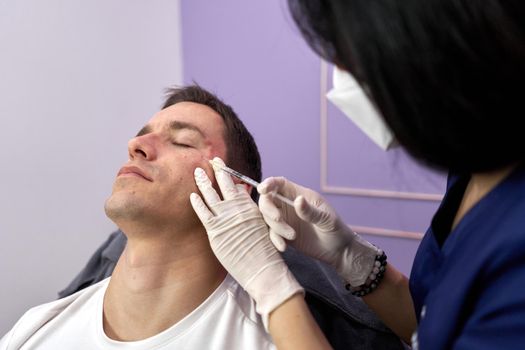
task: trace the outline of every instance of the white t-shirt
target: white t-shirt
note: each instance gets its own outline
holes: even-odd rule
[[[107,337],[103,330],[103,298],[109,282],[109,278],[65,298],[35,307],[26,312],[9,333],[0,340],[0,350],[23,349],[73,349],[77,350],[90,349],[133,349],[137,350],[168,349],[275,349],[270,336],[266,333],[261,319],[255,311],[255,303],[241,287],[228,275],[218,288],[200,305],[192,312],[170,328],[152,337],[140,341],[128,342],[115,341]]]

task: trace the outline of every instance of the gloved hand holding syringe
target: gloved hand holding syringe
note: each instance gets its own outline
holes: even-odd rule
[[[260,183],[241,173],[228,167],[213,159],[214,160],[208,160],[215,169],[219,169],[231,175],[252,186],[253,186],[255,190]],[[281,201],[293,207],[294,205],[293,200],[287,198],[280,194],[275,192],[272,195],[277,198]]]
[[[263,320],[267,325],[269,315],[276,307],[302,290],[277,251],[284,251],[288,244],[303,253],[332,265],[344,280],[352,286],[361,286],[370,279],[376,267],[376,258],[384,253],[353,232],[342,220],[320,194],[287,180],[283,177],[270,177],[260,183],[226,166],[222,160],[216,158],[211,161],[218,187],[213,186],[205,171],[201,168],[195,169],[195,180],[203,198],[194,192],[189,197],[193,208],[207,231],[211,246],[219,261],[250,295],[256,301],[257,311],[263,316]],[[243,185],[233,183],[231,175],[257,188],[260,195],[257,207]],[[279,206],[276,199],[289,205]],[[222,199],[216,191],[217,188],[221,191]]]
[[[259,208],[269,228],[270,240],[279,251],[285,251],[287,243],[306,254],[323,261],[333,266],[345,280],[354,285],[360,285],[364,283],[373,268],[375,257],[382,252],[355,233],[343,222],[334,210],[321,195],[309,189],[296,184],[282,177],[272,177],[264,180],[261,185],[256,181],[228,167],[221,161],[215,160],[209,160],[215,171],[221,170],[256,188],[260,194]],[[292,208],[285,207],[279,208],[274,202],[275,197]]]

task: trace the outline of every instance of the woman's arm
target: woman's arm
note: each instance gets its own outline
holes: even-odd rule
[[[372,271],[380,256],[380,250],[355,233],[348,227],[324,198],[316,192],[298,185],[282,177],[265,179],[257,188],[261,195],[259,202],[259,207],[267,224],[269,225],[272,242],[282,251],[286,245],[292,246],[303,253],[327,263],[334,267],[341,277],[353,286],[360,286],[364,284]],[[416,317],[408,286],[408,279],[392,266],[388,265],[384,276],[377,289],[372,292],[363,299],[388,327],[402,339],[408,343],[416,326]],[[272,195],[276,192],[288,198],[295,198],[294,207],[276,204]]]
[[[278,349],[297,349],[306,350],[310,349],[314,350],[331,349],[330,345],[311,314],[307,306],[302,294],[296,294],[270,313],[269,320],[269,330],[274,342]]]
[[[409,345],[411,337],[415,330],[417,325],[415,311],[412,299],[410,294],[407,277],[389,264],[382,280],[376,289],[369,294],[363,297],[363,301],[372,309],[385,324],[405,342]]]
[[[414,308],[408,285],[408,279],[393,266],[389,265],[382,280],[377,289],[363,297],[363,301],[373,310],[386,325],[406,343],[410,344],[411,337],[416,328],[416,320]],[[269,331],[275,343],[279,349],[332,349],[312,316],[301,294],[297,294],[285,302],[271,313],[269,319]]]

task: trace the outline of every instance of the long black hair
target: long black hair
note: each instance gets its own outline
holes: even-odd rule
[[[524,106],[525,96],[525,2],[517,0],[289,0],[288,4],[293,17],[309,45],[325,59],[352,73],[369,94],[400,142],[413,156],[427,164],[438,168],[469,172],[488,171],[525,160],[525,110]]]

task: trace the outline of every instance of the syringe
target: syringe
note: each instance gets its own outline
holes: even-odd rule
[[[239,172],[219,163],[219,162],[213,160],[209,160],[212,166],[226,172],[231,175],[252,186],[256,189],[259,184],[260,183],[256,181],[247,176],[240,173]],[[291,200],[278,193],[271,194],[283,202],[293,207],[294,207],[294,202]]]

